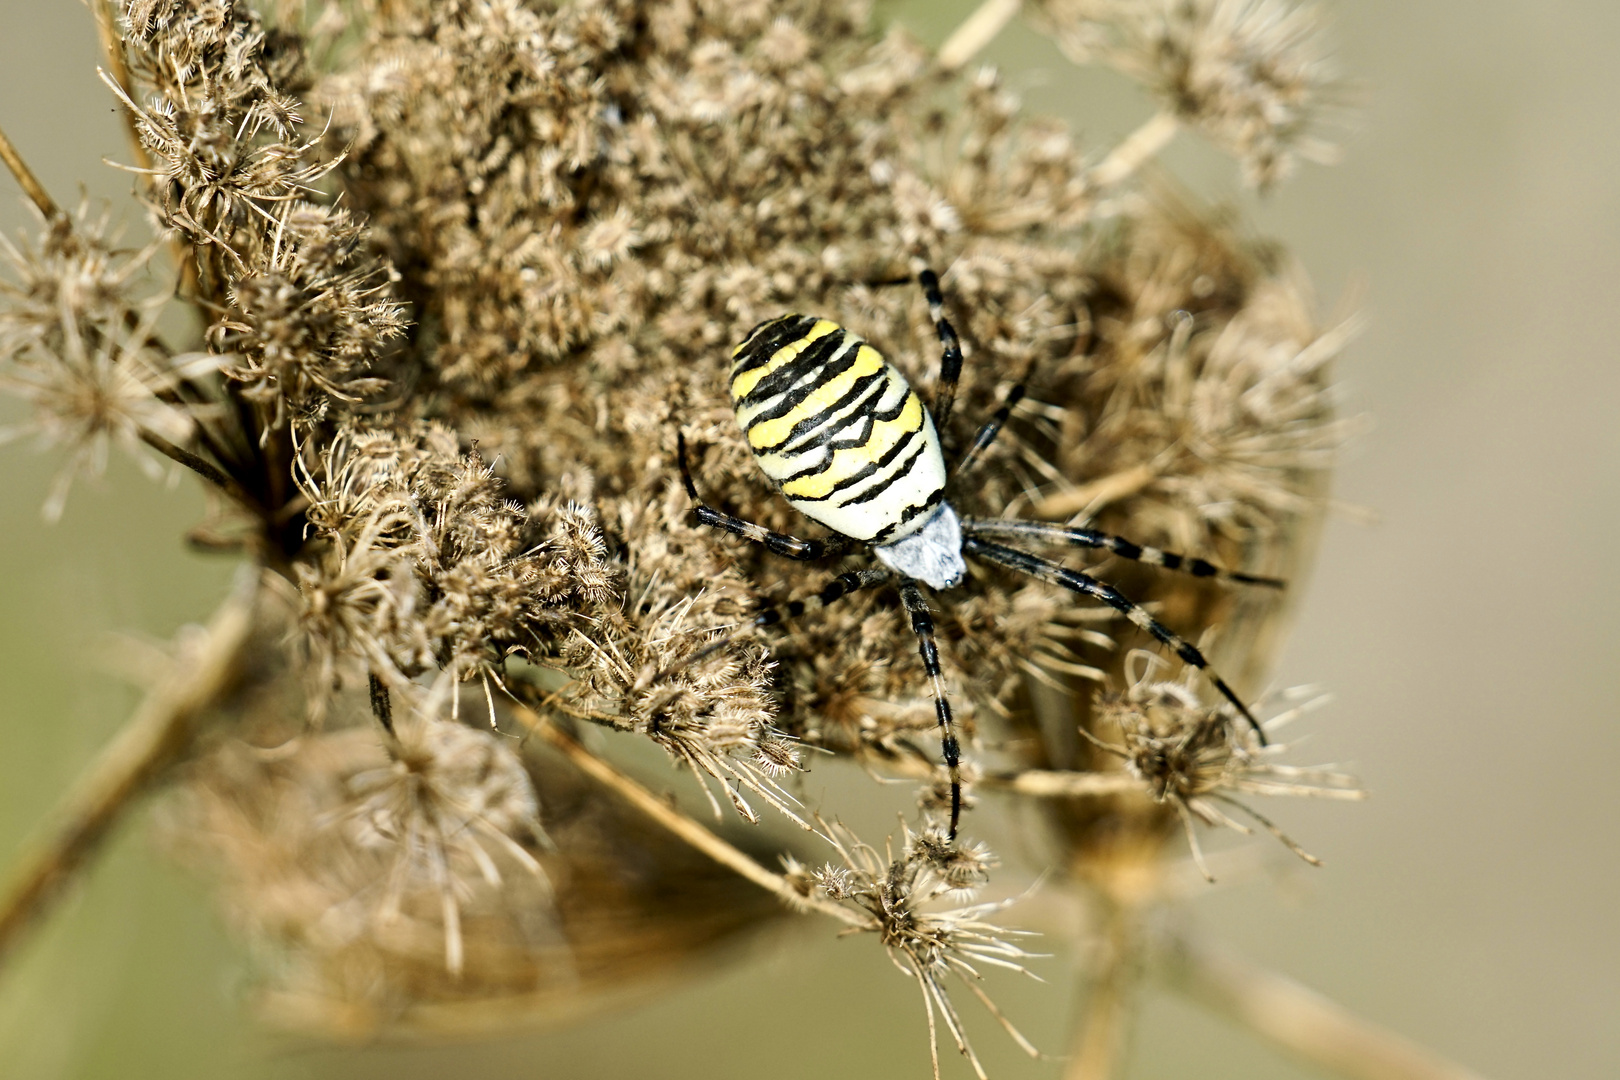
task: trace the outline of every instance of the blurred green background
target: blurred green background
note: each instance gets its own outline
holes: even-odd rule
[[[1239,201],[1260,231],[1283,239],[1309,268],[1328,309],[1353,285],[1371,325],[1340,368],[1348,411],[1370,411],[1378,425],[1344,455],[1338,497],[1377,509],[1381,523],[1332,522],[1277,681],[1326,683],[1336,702],[1305,725],[1314,733],[1297,760],[1352,762],[1374,795],[1363,805],[1274,804],[1266,808],[1328,863],[1323,870],[1212,888],[1189,911],[1203,931],[1491,1077],[1620,1077],[1620,935],[1615,912],[1620,743],[1620,366],[1614,362],[1620,269],[1619,7],[1607,2],[1343,0],[1330,6],[1339,63],[1357,83],[1364,107],[1342,166],[1309,168],[1264,202],[1240,193],[1232,164],[1185,135],[1165,159],[1199,193]],[[127,823],[71,899],[0,975],[0,1076],[24,1078],[308,1078],[928,1075],[920,1002],[876,949],[810,926],[651,1003],[565,1031],[442,1049],[333,1049],[263,1032],[241,1007],[245,970],[203,888],[156,856],[139,821]],[[14,444],[0,449],[0,863],[8,860],[136,698],[100,660],[114,630],[161,637],[211,611],[229,581],[229,562],[186,554],[178,538],[203,508],[189,481],[164,490],[119,460],[101,485],[78,485],[59,526],[38,517],[56,459]],[[127,157],[112,99],[95,79],[96,39],[87,9],[64,0],[0,0],[0,121],[61,202],[79,190],[127,207],[130,180],[101,162]],[[1179,1000],[1151,992],[1136,1027],[1128,1076],[1272,1079],[1318,1075]],[[988,52],[1033,109],[1067,116],[1093,145],[1112,143],[1153,109],[1123,78],[1073,68],[1035,34],[1014,26]],[[1048,986],[1007,977],[991,986],[998,1000],[1045,1049],[1065,1047],[1075,959],[1062,949],[1038,967]],[[973,0],[907,0],[878,8],[936,44],[973,5]],[[978,1046],[996,1076],[1057,1076],[1057,1065],[1031,1063],[975,1014]],[[0,227],[12,235],[27,218],[9,178],[0,178]],[[951,1054],[946,1075],[970,1075]]]

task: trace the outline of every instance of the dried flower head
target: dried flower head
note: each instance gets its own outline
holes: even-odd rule
[[[487,887],[498,890],[504,885],[498,858],[535,876],[545,908],[551,905],[551,885],[540,862],[525,845],[550,844],[541,826],[537,794],[509,738],[469,728],[441,717],[453,683],[443,677],[391,728],[390,765],[348,776],[346,785],[352,802],[338,814],[358,848],[374,850],[390,865],[385,872],[380,909],[372,917],[385,924],[401,918],[413,895],[425,891],[436,893],[443,928],[445,965],[452,977],[461,975],[465,960],[461,926],[461,896],[474,892],[469,880],[476,873]]]
[[[178,298],[204,317],[195,352],[168,349],[133,281],[149,252],[121,256],[93,223],[52,220],[39,256],[15,247],[0,325],[0,376],[37,405],[37,425],[95,464],[107,444],[145,442],[204,477],[243,525],[220,533],[269,571],[273,645],[220,737],[192,763],[173,834],[223,870],[234,914],[273,959],[279,1015],[328,1030],[504,1022],[636,976],[646,925],[668,928],[652,957],[683,958],[764,918],[758,899],[655,829],[664,828],[777,894],[874,931],[976,1067],[945,984],[1028,958],[989,918],[1002,904],[955,904],[985,885],[995,858],[945,830],[933,687],[907,613],[869,592],[770,629],[758,607],[816,595],[832,574],[699,529],[673,462],[683,434],[706,499],[777,531],[803,530],[740,436],[726,391],[726,354],[759,321],[792,310],[820,313],[872,341],[920,391],[933,387],[941,355],[928,303],[897,279],[936,266],[967,358],[955,410],[939,417],[945,445],[965,448],[1016,383],[1029,389],[952,503],[965,514],[1085,520],[1140,541],[1280,575],[1305,563],[1329,451],[1343,438],[1326,374],[1349,331],[1318,326],[1300,276],[1278,252],[1136,175],[1164,131],[1195,124],[1267,184],[1310,153],[1327,77],[1309,49],[1311,17],[1267,0],[1042,5],[1065,43],[1130,71],[1163,96],[1169,119],[1100,158],[1058,123],[1028,116],[992,70],[956,78],[899,28],[877,33],[861,3],[410,0],[381,5],[283,4],[263,16],[244,0],[125,0],[107,78],[129,112],[154,223],[180,258]],[[1336,773],[1292,772],[1177,683],[1143,681],[1094,710],[1091,685],[1118,676],[1127,627],[1031,580],[982,569],[937,617],[936,638],[975,781],[993,754],[1021,769],[1080,770],[1079,720],[1180,816],[1225,824],[1228,794],[1336,788]],[[885,855],[830,827],[838,864],[774,876],[572,740],[563,765],[498,733],[515,716],[534,734],[591,724],[653,743],[750,823],[766,808],[810,828],[795,780],[816,749],[917,781],[923,821]],[[1266,665],[1280,604],[1135,569],[1125,575],[1189,635],[1217,623],[1241,679]],[[1082,865],[1105,815],[1072,802],[1053,810]],[[1138,797],[1107,812],[1161,841],[1169,812]]]
[[[155,326],[167,300],[162,295],[140,301],[131,297],[158,245],[136,251],[120,250],[107,231],[107,216],[92,217],[84,206],[73,219],[48,223],[39,250],[0,239],[0,249],[14,280],[0,282],[0,387],[30,403],[33,414],[30,423],[0,432],[0,442],[33,432],[46,442],[63,444],[69,452],[44,506],[47,520],[60,518],[72,478],[79,472],[99,474],[105,466],[110,445],[118,445],[152,475],[160,471],[142,441],[175,446],[189,441],[195,424],[191,412],[175,397],[179,380],[208,372],[217,362],[205,355],[168,356],[155,337]]]
[[[1365,796],[1354,778],[1330,766],[1302,767],[1284,765],[1273,760],[1287,751],[1285,744],[1261,745],[1258,734],[1238,719],[1229,705],[1205,706],[1188,683],[1153,679],[1158,658],[1137,652],[1142,667],[1124,694],[1103,696],[1097,715],[1103,730],[1118,730],[1122,744],[1100,743],[1104,749],[1122,758],[1128,771],[1140,780],[1153,800],[1173,806],[1183,824],[1195,862],[1206,878],[1213,881],[1193,825],[1193,819],[1247,834],[1252,830],[1226,812],[1233,809],[1258,823],[1303,860],[1317,866],[1320,861],[1297,844],[1268,819],[1234,796],[1246,794],[1357,799]],[[1320,696],[1265,720],[1264,729],[1271,733],[1326,700]],[[1308,687],[1289,694],[1296,699],[1311,694]]]
[[[978,985],[985,965],[1031,975],[1023,962],[1037,957],[1008,941],[1025,934],[995,925],[987,919],[1013,901],[981,903],[951,908],[939,908],[934,902],[976,888],[995,859],[984,846],[949,841],[938,829],[916,834],[903,826],[899,855],[880,853],[842,825],[821,825],[841,861],[807,873],[798,863],[789,865],[789,875],[807,895],[817,893],[866,913],[897,968],[917,981],[922,992],[929,1021],[931,1053],[936,1080],[940,1073],[935,1029],[936,1012],[957,1047],[982,1080],[987,1076],[969,1041],[945,983],[951,975],[965,984],[1027,1053],[1038,1057],[1038,1052],[999,1012]]]
[[[1320,11],[1285,0],[1040,0],[1039,13],[1067,54],[1083,64],[1100,58],[1132,75],[1158,96],[1166,113],[1197,129],[1241,162],[1247,182],[1264,189],[1287,177],[1298,160],[1331,161],[1335,147],[1321,135],[1324,115],[1342,105],[1336,73],[1325,57]]]

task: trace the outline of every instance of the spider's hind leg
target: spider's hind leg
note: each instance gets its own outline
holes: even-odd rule
[[[941,439],[946,438],[946,428],[953,406],[963,364],[963,356],[958,335],[944,312],[944,302],[938,277],[932,269],[923,268],[918,271],[918,280],[923,289],[942,349],[941,369],[933,406],[933,418]]]
[[[1123,614],[1134,624],[1173,650],[1182,661],[1200,670],[1215,688],[1239,713],[1252,728],[1262,746],[1267,745],[1267,739],[1261,726],[1247,706],[1230,686],[1212,669],[1207,659],[1199,649],[1163,625],[1143,608],[1113,587],[1086,574],[1018,549],[1004,546],[967,533],[962,541],[964,553],[1102,601]]]
[[[1220,582],[1253,585],[1279,589],[1286,587],[1284,580],[1226,570],[1205,560],[1139,544],[1125,538],[1082,527],[1013,519],[963,519],[963,533],[982,537],[1025,538],[1041,542],[1105,550],[1123,558]]]

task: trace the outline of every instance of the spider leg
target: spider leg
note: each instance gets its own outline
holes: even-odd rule
[[[918,274],[942,348],[942,364],[933,409],[933,419],[942,440],[952,410],[963,363],[963,357],[957,334],[944,312],[944,304],[938,277],[932,269],[922,268]]]
[[[949,773],[951,789],[951,809],[949,837],[953,842],[956,838],[962,803],[962,788],[960,764],[960,745],[956,734],[953,716],[945,690],[934,631],[934,623],[926,600],[916,581],[907,579],[900,588],[901,600],[910,617],[912,628],[918,637],[920,654],[931,683],[941,737],[943,758]]]
[[[1021,382],[1012,387],[1007,394],[1002,405],[980,428],[973,442],[959,460],[953,471],[958,475],[965,473],[975,464],[978,458],[995,440],[1016,406],[1026,394],[1026,384]]]
[[[697,492],[688,463],[684,433],[678,432],[678,460],[683,483],[689,496],[695,504],[694,510],[699,523],[727,531],[764,546],[774,553],[802,561],[816,561],[846,549],[849,543],[841,537],[831,541],[803,540],[767,529],[757,524],[717,511],[703,502]]]
[[[965,534],[962,547],[965,553],[1102,601],[1122,613],[1133,623],[1173,650],[1186,663],[1202,671],[1217,691],[1233,705],[1254,730],[1261,745],[1268,745],[1264,731],[1249,709],[1225,681],[1212,670],[1207,660],[1197,648],[1167,628],[1140,606],[1112,587],[1088,575],[1020,550]]]
[[[817,592],[806,597],[792,599],[785,605],[786,614],[779,608],[769,605],[762,608],[751,621],[752,626],[761,628],[780,624],[807,611],[826,607],[855,592],[880,586],[891,580],[893,575],[888,569],[867,569],[847,572],[838,576]],[[733,641],[739,631],[734,630],[707,645],[689,659],[686,664],[696,664]]]
[[[1020,520],[963,518],[962,526],[963,533],[983,537],[1010,538],[1024,537],[1043,542],[1106,550],[1127,559],[1222,582],[1255,585],[1279,589],[1286,587],[1284,580],[1225,570],[1200,558],[1186,556],[1133,542],[1124,538],[1081,527]]]

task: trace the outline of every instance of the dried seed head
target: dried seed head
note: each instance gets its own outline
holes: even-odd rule
[[[1323,117],[1342,105],[1336,74],[1325,58],[1319,10],[1285,0],[1042,0],[1039,10],[1062,48],[1079,63],[1101,58],[1136,77],[1159,96],[1164,109],[1200,131],[1241,162],[1248,182],[1263,189],[1286,177],[1298,160],[1331,161],[1336,149],[1322,137]]]
[[[1159,661],[1147,653],[1134,654],[1144,662],[1140,674],[1124,694],[1102,696],[1097,715],[1105,730],[1118,730],[1124,743],[1103,747],[1121,758],[1155,801],[1172,805],[1184,823],[1196,862],[1206,877],[1211,877],[1192,827],[1192,818],[1247,834],[1252,830],[1222,809],[1235,810],[1257,822],[1301,858],[1315,865],[1318,861],[1263,816],[1233,796],[1244,794],[1357,799],[1364,796],[1353,777],[1329,767],[1294,767],[1273,761],[1288,749],[1284,744],[1261,745],[1257,733],[1226,703],[1214,707],[1202,704],[1188,682],[1153,681],[1152,676]],[[1283,726],[1326,699],[1320,697],[1267,720],[1267,731]]]
[[[124,450],[150,474],[159,473],[158,465],[140,443],[151,438],[175,445],[187,443],[196,425],[192,409],[176,399],[175,390],[182,375],[202,375],[215,365],[208,357],[167,355],[154,332],[165,298],[134,299],[131,288],[146,270],[157,245],[136,252],[120,251],[108,234],[106,217],[93,218],[82,205],[74,219],[47,223],[44,240],[38,250],[0,239],[0,250],[11,280],[0,280],[0,388],[30,403],[33,415],[28,423],[0,432],[0,442],[35,433],[44,443],[63,445],[69,452],[43,510],[48,521],[60,518],[72,479],[80,472],[100,475],[113,444]]]

